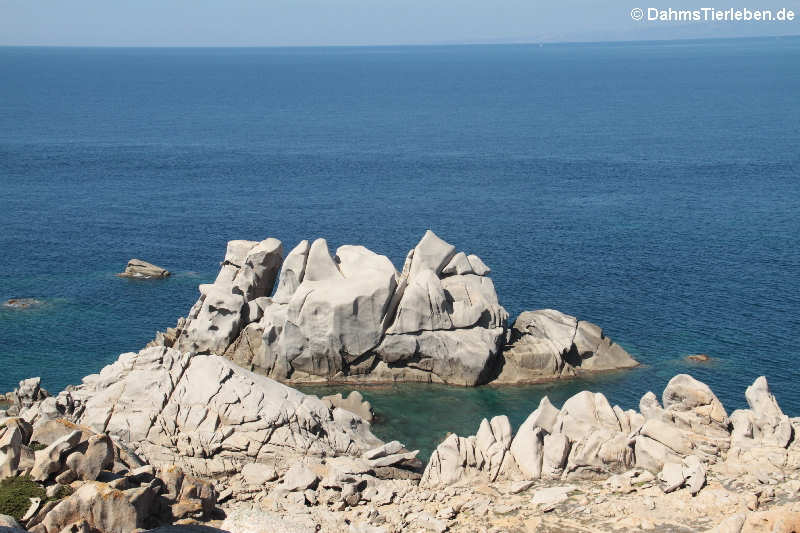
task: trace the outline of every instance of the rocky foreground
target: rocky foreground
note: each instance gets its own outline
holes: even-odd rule
[[[710,388],[685,374],[671,379],[660,400],[650,391],[642,397],[638,411],[611,406],[602,394],[583,391],[556,408],[545,398],[515,433],[504,415],[483,421],[474,436],[448,435],[425,465],[399,442],[382,443],[371,434],[369,424],[356,414],[240,368],[223,357],[183,354],[173,349],[154,347],[129,355],[54,397],[46,395],[35,379],[23,381],[9,397],[12,405],[0,423],[0,477],[34,484],[42,492],[15,519],[0,518],[14,530],[35,532],[224,531],[234,533],[288,531],[627,531],[631,530],[747,532],[768,531],[791,532],[800,527],[800,419],[784,415],[762,376],[745,393],[749,409],[728,413]]]

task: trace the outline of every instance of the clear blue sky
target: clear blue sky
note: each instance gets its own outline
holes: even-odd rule
[[[652,7],[681,9],[707,7],[790,8],[800,16],[800,0],[761,0],[756,4],[732,0],[728,3],[676,0],[671,3],[650,3],[645,0],[423,0],[135,0],[0,0],[0,45],[139,46],[239,46],[360,45],[519,42],[598,41],[722,37],[800,34],[800,21],[777,23],[669,23],[635,22],[630,17],[630,9]]]

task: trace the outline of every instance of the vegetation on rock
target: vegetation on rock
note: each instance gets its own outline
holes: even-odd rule
[[[44,500],[46,496],[45,490],[28,476],[22,476],[18,477],[12,477],[0,480],[0,514],[5,514],[13,517],[17,520],[21,520],[24,515],[31,505],[30,498],[40,498]]]

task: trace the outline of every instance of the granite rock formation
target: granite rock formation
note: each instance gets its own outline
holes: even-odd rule
[[[433,453],[422,479],[422,485],[432,487],[479,479],[492,482],[501,479],[513,480],[559,479],[569,481],[581,479],[603,479],[635,468],[661,474],[672,490],[687,484],[696,494],[705,482],[705,465],[723,462],[726,469],[737,471],[753,470],[755,464],[766,471],[800,466],[800,419],[791,419],[782,413],[764,378],[760,376],[745,394],[750,409],[735,411],[729,418],[722,404],[708,386],[683,373],[671,379],[664,390],[661,403],[651,391],[641,398],[639,412],[611,406],[603,394],[583,391],[570,398],[557,410],[545,396],[513,436],[508,418],[502,415],[482,422],[475,436],[466,437],[450,434]]]
[[[223,355],[242,366],[285,382],[344,382],[367,383],[401,381],[433,382],[472,386],[488,382],[499,375],[501,383],[549,379],[575,374],[575,370],[594,371],[633,366],[637,364],[624,350],[604,336],[600,327],[553,311],[526,312],[516,321],[505,357],[502,353],[509,336],[507,312],[499,303],[489,269],[477,255],[467,255],[429,231],[408,254],[401,272],[397,272],[388,258],[360,246],[340,246],[332,256],[324,239],[300,242],[282,261],[282,246],[278,240],[230,241],[221,271],[213,284],[200,286],[201,297],[177,326],[157,335],[153,343],[195,353]]]
[[[47,491],[48,499],[34,502],[20,522],[27,530],[38,533],[85,531],[106,533],[150,529],[155,532],[220,530],[232,533],[279,531],[473,531],[480,529],[547,531],[675,530],[750,533],[761,531],[793,531],[800,522],[800,419],[785,416],[762,376],[744,393],[749,407],[729,415],[708,386],[687,375],[674,376],[659,399],[652,393],[644,394],[638,412],[611,406],[603,395],[583,390],[556,409],[546,398],[515,432],[504,415],[482,421],[474,437],[447,436],[425,466],[398,441],[380,443],[359,417],[245,370],[218,356],[181,353],[159,346],[119,357],[117,362],[55,397],[36,392],[38,380],[25,380],[11,397],[23,416],[0,419],[0,478],[25,474]],[[18,526],[13,518],[0,517],[0,525]]]
[[[136,456],[153,465],[175,464],[190,474],[212,478],[239,472],[246,463],[262,463],[275,466],[280,470],[298,454],[326,456],[358,454],[382,443],[371,434],[368,424],[355,414],[339,408],[330,409],[323,401],[241,368],[221,356],[181,353],[172,348],[152,347],[137,353],[122,354],[116,362],[106,367],[98,374],[85,377],[82,385],[63,392],[55,398],[57,413],[96,432],[106,434],[118,442],[125,443]]]
[[[606,337],[599,326],[552,309],[525,311],[516,319],[511,329],[510,342],[503,351],[497,383],[523,383],[574,375],[580,372],[602,371],[634,367],[639,364],[625,350]]]

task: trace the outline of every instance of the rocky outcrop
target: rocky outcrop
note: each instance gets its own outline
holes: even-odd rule
[[[128,261],[125,270],[121,273],[117,274],[118,277],[138,279],[155,279],[168,277],[172,274],[167,270],[163,268],[142,260],[134,258]]]
[[[63,392],[56,399],[57,407],[63,416],[128,446],[134,455],[155,466],[176,464],[189,474],[213,478],[240,472],[244,464],[256,462],[273,465],[280,471],[288,467],[297,454],[327,456],[359,453],[380,444],[360,417],[342,409],[330,409],[318,398],[306,395],[263,376],[256,375],[219,356],[182,354],[175,349],[153,346],[138,353],[123,354],[115,363],[106,367],[98,374],[85,377],[82,385]]]
[[[676,375],[664,390],[661,405],[653,393],[649,392],[640,401],[640,412],[612,407],[602,394],[584,391],[573,396],[558,410],[545,397],[512,437],[508,420],[504,415],[483,421],[476,435],[471,437],[449,436],[433,453],[422,478],[422,485],[432,487],[477,479],[492,481],[499,479],[518,480],[557,479],[567,480],[604,478],[636,468],[660,474],[668,492],[687,485],[694,494],[705,484],[705,467],[722,461],[725,469],[751,469],[759,462],[766,471],[800,465],[800,444],[795,428],[799,423],[784,415],[769,390],[765,378],[760,378],[745,392],[750,410],[735,412],[729,419],[723,406],[708,386],[687,375]]]
[[[399,274],[388,258],[360,246],[340,246],[332,256],[324,239],[300,242],[281,262],[282,249],[279,241],[230,241],[221,271],[213,285],[201,285],[201,296],[185,319],[180,319],[177,326],[157,335],[153,343],[195,353],[224,355],[239,365],[282,381],[375,383],[398,381],[420,381],[472,386],[488,382],[499,374],[501,382],[533,381],[575,374],[575,369],[592,371],[633,366],[637,363],[621,348],[605,337],[598,326],[551,311],[526,312],[516,321],[513,342],[501,356],[507,340],[507,313],[499,303],[489,269],[477,255],[460,252],[429,230],[409,253]],[[573,321],[562,328],[551,327],[557,320]]]
[[[148,465],[142,466],[140,459],[118,444],[106,434],[96,433],[89,427],[76,425],[64,419],[39,419],[33,427],[23,418],[7,418],[0,422],[0,479],[24,475],[27,483],[37,482],[48,499],[34,506],[20,519],[28,531],[35,533],[54,533],[69,531],[125,532],[182,519],[185,509],[194,509],[192,516],[199,519],[212,517],[216,505],[216,491],[209,482],[186,475],[177,467],[169,466],[160,471]]]
[[[5,412],[6,416],[16,416],[20,415],[33,406],[37,406],[38,410],[38,404],[50,396],[45,389],[41,387],[41,380],[38,376],[33,378],[28,378],[19,382],[19,386],[15,390],[4,395],[6,401],[9,405]]]
[[[340,246],[332,256],[324,239],[300,242],[281,262],[281,242],[271,238],[258,244],[248,241],[230,241],[222,269],[213,285],[201,285],[201,298],[175,328],[159,334],[151,345],[164,345],[188,352],[221,354],[240,365],[283,381],[300,382],[328,381],[361,382],[417,381],[475,385],[488,380],[505,339],[507,312],[500,306],[486,265],[475,255],[467,256],[429,231],[409,254],[402,272],[398,273],[388,258],[360,246]],[[243,274],[259,268],[263,271],[258,277]],[[274,295],[270,296],[277,277]]]
[[[633,367],[639,365],[625,350],[606,337],[599,326],[552,309],[522,312],[512,326],[509,345],[503,351],[497,383],[524,383],[575,375],[580,372],[609,370]]]
[[[474,437],[447,436],[423,470],[417,454],[396,441],[380,443],[359,417],[243,369],[218,356],[182,354],[166,347],[153,347],[136,354],[124,354],[117,362],[55,397],[34,394],[36,380],[25,381],[16,395],[39,398],[23,409],[25,416],[0,420],[0,468],[4,475],[30,474],[54,499],[37,505],[22,522],[27,529],[38,533],[69,531],[125,531],[201,521],[227,531],[312,530],[397,531],[401,530],[472,531],[477,522],[488,529],[605,531],[624,530],[706,530],[719,523],[718,531],[791,531],[797,517],[800,488],[800,420],[785,416],[763,377],[745,391],[749,408],[729,415],[709,387],[685,374],[671,378],[659,400],[651,391],[641,397],[639,412],[611,406],[603,395],[583,390],[556,408],[546,397],[515,432],[505,415],[482,421]],[[213,521],[218,506],[223,506],[225,522]]]
[[[263,312],[264,298],[271,294],[282,258],[282,245],[280,241],[271,238],[260,242],[239,240],[229,242],[222,266],[213,284],[200,285],[201,296],[191,309],[187,318],[179,322],[174,341],[170,345],[183,352],[223,354],[227,348],[239,335],[243,327],[249,323],[258,320]]]

